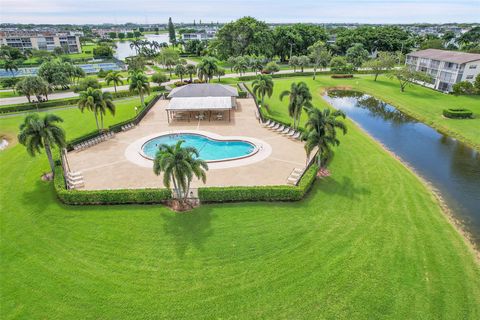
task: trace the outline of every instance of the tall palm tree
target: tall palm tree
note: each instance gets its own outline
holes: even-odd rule
[[[290,117],[292,117],[294,121],[293,125],[294,129],[298,128],[302,111],[304,108],[307,109],[311,108],[311,104],[312,96],[307,85],[303,82],[297,83],[291,83],[291,89],[283,91],[280,95],[280,100],[283,100],[284,96],[289,96],[289,102],[288,109]]]
[[[81,112],[83,113],[85,109],[86,109],[93,112],[95,118],[97,129],[100,130],[99,122],[98,121],[98,112],[97,107],[98,105],[99,95],[101,95],[101,91],[99,89],[95,89],[91,87],[88,87],[86,91],[84,91],[80,92],[79,97],[78,106]]]
[[[202,59],[202,60],[197,66],[198,76],[200,80],[208,82],[213,78],[217,69],[218,68],[216,59],[212,57],[206,57]]]
[[[114,103],[113,102],[113,98],[111,93],[109,92],[102,92],[100,96],[99,94],[100,99],[98,103],[97,109],[100,115],[101,121],[101,128],[103,131],[104,127],[104,116],[108,110],[112,116],[115,116],[116,107]]]
[[[310,157],[311,152],[316,148],[318,148],[318,152],[316,161],[319,168],[326,165],[333,153],[331,146],[339,145],[340,143],[336,136],[336,128],[342,130],[343,134],[347,134],[347,128],[343,121],[337,120],[338,117],[345,119],[345,113],[338,110],[332,112],[329,108],[322,110],[315,108],[311,108],[308,113],[309,118],[305,126],[306,130],[302,136],[302,139],[306,141],[305,145],[305,149],[308,157]]]
[[[38,152],[39,154],[44,147],[50,166],[53,174],[55,167],[51,149],[57,146],[61,148],[65,146],[65,133],[63,129],[56,124],[64,121],[61,118],[52,114],[47,114],[42,118],[39,117],[38,112],[25,117],[24,121],[20,126],[20,131],[18,135],[18,141],[26,147],[28,153],[32,156],[35,156]]]
[[[196,74],[197,70],[197,67],[195,65],[191,64],[187,64],[185,67],[186,71],[186,74],[188,74],[190,78],[190,82],[194,81],[193,80],[193,75]]]
[[[9,58],[10,59],[6,59],[4,63],[4,68],[6,72],[11,72],[13,77],[14,75],[15,77],[14,71],[18,71],[18,65],[16,61],[16,60]]]
[[[148,78],[143,72],[139,71],[137,72],[132,72],[129,78],[128,79],[130,83],[129,90],[132,92],[138,93],[140,97],[142,107],[146,106],[145,105],[144,100],[144,95],[146,94],[150,94],[150,86]]]
[[[117,85],[122,84],[123,84],[123,81],[120,72],[116,71],[110,71],[105,78],[105,80],[108,85],[111,83],[115,84],[114,85],[115,93],[117,92]]]
[[[206,183],[206,171],[208,171],[208,166],[206,162],[198,158],[199,154],[196,148],[190,147],[181,147],[185,140],[180,140],[174,145],[161,144],[154,160],[153,170],[156,175],[163,173],[163,183],[169,189],[172,182],[173,184],[177,199],[186,201],[189,191],[191,182],[194,176]]]
[[[264,104],[264,100],[265,96],[271,97],[273,93],[274,82],[273,81],[271,76],[265,75],[258,75],[256,80],[254,80],[252,84],[253,86],[253,93],[256,95],[260,96],[261,100],[261,105],[263,108]]]

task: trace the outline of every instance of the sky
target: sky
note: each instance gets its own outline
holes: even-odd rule
[[[480,0],[355,0],[262,0],[128,0],[0,0],[0,23],[49,23],[53,24],[66,23],[76,24],[89,23],[166,23],[170,16],[174,22],[193,22],[193,20],[205,22],[227,22],[248,15],[267,22],[274,22],[357,23],[412,23],[416,22],[437,23],[462,22],[480,22]]]

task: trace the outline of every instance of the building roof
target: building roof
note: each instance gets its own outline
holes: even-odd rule
[[[450,62],[461,64],[466,63],[473,61],[480,60],[480,54],[475,54],[455,51],[451,51],[435,49],[425,49],[427,50],[422,50],[414,52],[407,54],[410,56],[422,58],[428,58],[430,59]]]
[[[169,98],[192,97],[235,97],[239,95],[236,88],[230,86],[218,84],[190,84],[184,86],[178,87],[173,89],[168,96]]]
[[[172,98],[167,106],[166,110],[175,111],[189,111],[222,110],[228,110],[233,108],[233,103],[231,97],[180,97],[178,98]]]

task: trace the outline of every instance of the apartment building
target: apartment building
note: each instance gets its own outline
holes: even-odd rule
[[[62,33],[40,33],[36,34],[28,33],[0,32],[0,45],[5,45],[17,48],[21,50],[32,49],[52,51],[57,47],[61,47],[68,53],[81,53],[81,46],[78,34]]]
[[[406,58],[406,65],[415,70],[427,73],[433,78],[432,87],[437,90],[445,92],[451,92],[454,84],[463,81],[474,82],[475,78],[480,74],[480,54],[465,53],[463,52],[432,49],[427,49],[409,53]]]
[[[182,39],[186,41],[189,40],[209,40],[214,39],[216,35],[216,31],[214,30],[205,30],[207,31],[203,31],[192,33],[186,33],[182,35]]]

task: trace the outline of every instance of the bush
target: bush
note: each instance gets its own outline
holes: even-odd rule
[[[473,112],[467,109],[444,109],[443,111],[443,115],[448,118],[457,119],[459,119],[472,118],[473,114]]]
[[[238,98],[246,98],[247,96],[247,92],[243,91],[238,91]]]
[[[167,76],[164,73],[160,72],[155,72],[151,77],[151,81],[155,83],[160,84],[169,80]]]
[[[351,74],[335,74],[331,75],[331,78],[337,79],[348,78],[353,78],[353,75]]]
[[[57,196],[62,203],[73,205],[90,205],[125,204],[149,204],[162,203],[171,198],[171,191],[167,189],[152,188],[150,189],[131,189],[109,190],[68,190],[66,189],[61,166],[56,166],[55,173],[54,185]]]
[[[461,81],[463,82],[459,82],[453,85],[452,90],[453,88],[453,93],[457,95],[472,95],[476,93],[476,91],[474,86],[471,82],[465,81]]]
[[[174,82],[174,85],[177,87],[179,87],[189,84],[188,82],[184,81],[178,81]]]
[[[206,81],[205,80],[195,79],[194,79],[193,83],[197,84],[206,83]]]
[[[102,69],[100,69],[97,73],[97,77],[100,78],[105,78],[107,76],[108,72]]]
[[[302,199],[314,183],[318,169],[314,164],[307,171],[302,178],[298,186],[254,186],[224,187],[215,187],[199,188],[199,197],[202,202],[227,202],[250,201],[297,201]]]
[[[99,89],[101,88],[101,84],[99,82],[95,77],[87,77],[81,80],[80,80],[78,85],[73,87],[73,91],[76,92],[86,91],[88,87],[93,87],[91,88]]]
[[[78,102],[78,98],[67,98],[63,99],[59,99],[45,102],[38,103],[26,103],[10,105],[2,106],[0,108],[0,113],[7,113],[18,112],[37,109],[49,108],[76,104]]]

